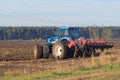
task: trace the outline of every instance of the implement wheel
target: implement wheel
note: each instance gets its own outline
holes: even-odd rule
[[[68,48],[64,43],[65,42],[60,41],[56,42],[53,46],[52,51],[52,53],[55,59],[63,59],[67,58]]]

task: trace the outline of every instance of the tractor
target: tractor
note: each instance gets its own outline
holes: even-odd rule
[[[61,59],[81,57],[84,56],[84,57],[87,56],[91,56],[93,52],[95,54],[98,49],[102,51],[104,51],[104,49],[108,49],[113,47],[113,45],[112,44],[108,44],[106,41],[100,40],[95,40],[97,41],[93,40],[85,39],[82,37],[81,39],[79,32],[79,27],[69,27],[64,26],[60,27],[59,26],[56,30],[55,28],[54,35],[52,37],[48,38],[47,42],[43,45],[36,45],[35,48],[34,57],[35,59],[42,58],[48,58],[51,53],[52,55],[55,59]]]

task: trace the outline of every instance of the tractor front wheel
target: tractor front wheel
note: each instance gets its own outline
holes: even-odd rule
[[[37,45],[39,44],[35,45],[34,50],[34,59],[38,59],[43,58],[43,46],[41,45]]]

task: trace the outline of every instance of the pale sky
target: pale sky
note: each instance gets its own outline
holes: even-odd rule
[[[95,25],[102,26],[120,26],[120,0],[1,0],[0,3],[0,26],[38,26],[91,26],[95,24]]]

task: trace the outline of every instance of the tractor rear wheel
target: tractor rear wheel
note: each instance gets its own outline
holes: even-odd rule
[[[68,54],[67,56],[68,51],[68,47],[63,43],[65,42],[59,41],[57,42],[53,45],[52,52],[53,55],[55,59],[63,59],[67,58]]]
[[[34,50],[34,59],[38,59],[43,58],[43,46],[41,45],[37,45],[39,44],[35,45]]]

